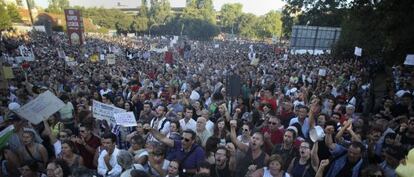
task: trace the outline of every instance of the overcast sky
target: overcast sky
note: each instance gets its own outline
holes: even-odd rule
[[[252,13],[256,15],[262,15],[272,10],[280,10],[285,3],[280,0],[213,0],[215,9],[220,11],[221,6],[226,3],[239,3],[243,4],[243,12],[247,12]],[[119,2],[120,5],[128,5],[133,7],[139,6],[138,2],[141,2],[137,0],[69,0],[72,6],[73,3],[77,4],[81,3],[85,6],[108,7],[116,6]],[[184,7],[186,0],[170,0],[171,6],[174,7]],[[48,0],[34,0],[38,6],[44,7],[48,7]],[[134,5],[135,2],[138,5]]]

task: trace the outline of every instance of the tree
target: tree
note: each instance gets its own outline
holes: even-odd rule
[[[140,5],[138,16],[148,18],[148,11],[147,0],[141,0],[141,7]]]
[[[260,17],[260,20],[258,28],[260,32],[259,35],[264,38],[266,37],[268,38],[274,36],[274,35],[279,36],[281,35],[282,29],[281,13],[276,11],[271,11],[264,15],[265,16]]]
[[[241,15],[238,20],[239,23],[238,24],[239,34],[244,37],[251,38],[257,38],[258,34],[257,35],[258,18],[258,17],[251,13],[245,13]]]
[[[169,17],[171,17],[171,8],[170,4],[168,0],[151,0],[151,7],[149,13],[149,18],[150,24],[161,24],[166,23]]]
[[[221,20],[221,26],[226,29],[226,31],[234,33],[234,28],[238,21],[237,21],[243,13],[242,10],[243,7],[242,4],[238,3],[233,3],[235,4],[224,4],[221,8],[220,12]]]
[[[46,10],[47,12],[56,13],[62,13],[64,10],[65,9],[69,7],[69,0],[49,0],[49,5],[47,9]]]
[[[21,22],[22,22],[22,21],[21,17],[19,13],[16,5],[12,3],[11,3],[7,5],[7,10],[10,17],[11,21],[16,23]]]
[[[0,31],[3,31],[9,29],[11,26],[11,19],[6,8],[6,6],[4,2],[2,1],[4,0],[0,0]]]
[[[147,30],[148,28],[148,18],[139,16],[138,16],[134,18],[130,26],[130,30],[133,32],[143,32]]]

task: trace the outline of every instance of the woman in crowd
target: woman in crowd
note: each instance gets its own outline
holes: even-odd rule
[[[67,163],[70,168],[76,168],[80,166],[83,166],[84,162],[83,158],[79,155],[77,153],[77,149],[75,145],[72,141],[67,140],[62,142],[62,152],[59,156],[59,158],[63,160]]]
[[[48,163],[46,170],[47,177],[69,177],[70,174],[71,176],[71,172],[69,167],[65,161],[61,160],[57,159],[59,160],[55,160]]]
[[[215,126],[214,127],[214,132],[213,136],[219,138],[220,142],[220,145],[225,145],[227,141],[229,138],[229,132],[226,128],[226,126],[225,119],[221,118],[219,118],[216,122]]]
[[[266,167],[261,168],[256,170],[254,166],[249,167],[249,171],[247,175],[245,176],[252,177],[290,177],[290,175],[282,170],[284,165],[283,162],[282,158],[278,155],[272,155],[271,157],[270,155],[269,161]]]
[[[149,154],[147,164],[144,165],[144,169],[145,168],[147,173],[155,177],[162,177],[166,175],[170,161],[166,159],[165,158],[165,148],[161,146],[156,146],[158,147],[154,147],[153,151]]]
[[[170,162],[170,163],[168,167],[167,174],[165,177],[179,177],[179,162],[177,160],[173,160],[171,161]]]
[[[34,161],[38,163],[37,166],[42,172],[45,168],[49,159],[48,156],[46,148],[41,144],[35,142],[35,135],[34,130],[24,130],[22,137],[23,147],[22,147],[18,150],[20,159],[21,162]]]

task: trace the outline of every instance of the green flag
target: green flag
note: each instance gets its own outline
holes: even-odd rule
[[[0,132],[0,149],[7,145],[8,140],[9,140],[13,133],[14,127],[15,126],[11,125],[9,126]]]

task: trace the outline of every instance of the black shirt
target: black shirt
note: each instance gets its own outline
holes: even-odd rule
[[[215,164],[211,166],[210,171],[211,177],[229,177],[233,176],[229,168],[229,164],[227,163],[225,167],[226,168],[220,169],[216,168],[216,165]]]
[[[341,169],[337,175],[337,176],[344,177],[352,177],[352,170],[355,164],[351,164],[347,159],[345,166]]]

